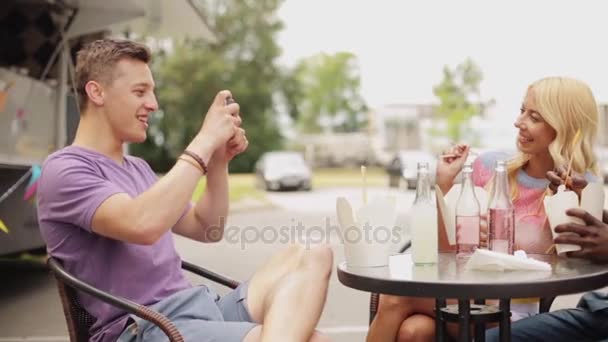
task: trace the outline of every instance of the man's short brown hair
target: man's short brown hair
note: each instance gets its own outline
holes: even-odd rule
[[[88,97],[85,89],[86,83],[92,80],[103,82],[109,85],[113,80],[114,76],[113,72],[116,65],[121,59],[133,59],[141,61],[145,63],[149,63],[151,59],[151,54],[149,49],[143,44],[127,40],[108,38],[94,41],[87,45],[77,53],[76,72],[76,87],[81,110],[82,112],[86,107]]]

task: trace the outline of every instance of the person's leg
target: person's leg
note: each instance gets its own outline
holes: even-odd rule
[[[574,309],[560,310],[541,314],[512,323],[512,341],[549,341],[553,342],[568,341],[597,340],[608,337],[608,312],[591,312],[578,308]],[[499,341],[499,328],[494,328],[486,331],[486,339],[488,342]]]
[[[247,308],[247,297],[249,285],[249,281],[241,284],[238,288],[217,299],[218,306],[225,321],[230,322],[254,322]],[[252,342],[257,341],[261,341],[262,325],[258,325],[248,333],[244,341],[248,341]],[[330,340],[327,337],[316,331],[315,331],[309,341],[310,342],[326,342]]]
[[[386,295],[380,295],[378,311],[370,327],[367,337],[367,341],[372,342],[381,341],[394,342],[401,327],[415,335],[418,327],[415,324],[421,320],[414,320],[408,323],[405,323],[409,317],[416,314],[422,314],[430,317],[434,317],[435,300],[427,298],[406,297]],[[403,323],[406,326],[402,327]],[[424,332],[419,333],[424,335]]]
[[[257,326],[248,333],[243,340],[243,342],[257,342],[266,341],[262,339],[262,326]],[[328,337],[319,333],[315,331],[309,340],[303,342],[328,342],[330,341]]]
[[[393,341],[398,338],[401,331],[408,335],[421,336],[435,336],[435,299],[381,295],[378,311],[370,327],[367,338],[367,342],[384,341]],[[457,323],[447,323],[447,333],[452,339],[457,339],[459,334],[459,327]],[[424,320],[424,324],[419,324],[423,319],[408,320],[414,315],[423,315],[429,317],[433,321]],[[457,300],[447,300],[447,305],[457,304]]]
[[[333,265],[333,255],[330,248],[324,245],[307,250],[299,246],[294,246],[274,256],[271,260],[255,273],[250,282],[247,294],[247,307],[253,321],[261,323],[261,334],[263,341],[308,341],[315,334],[314,330],[317,324],[326,300],[329,279]]]
[[[400,342],[434,341],[435,333],[435,322],[434,318],[420,314],[414,314],[406,319],[399,328],[398,335],[396,340]]]

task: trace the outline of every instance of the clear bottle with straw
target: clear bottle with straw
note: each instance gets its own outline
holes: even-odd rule
[[[479,246],[480,226],[480,207],[479,202],[475,194],[472,176],[472,165],[466,163],[462,171],[463,178],[460,195],[457,202],[456,209],[456,242],[457,256],[462,257],[470,256]]]
[[[420,162],[418,165],[418,175],[417,179],[416,196],[410,214],[410,230],[412,238],[412,257],[415,264],[420,265],[437,263],[438,257],[438,238],[437,215],[436,203],[432,196],[428,162]]]
[[[496,165],[494,175],[493,195],[489,206],[488,227],[489,246],[490,250],[509,254],[513,254],[514,250],[515,223],[514,216],[514,208],[510,198],[508,182],[508,178],[505,161],[499,160]]]

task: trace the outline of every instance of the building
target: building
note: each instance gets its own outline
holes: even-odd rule
[[[395,153],[400,150],[425,150],[431,148],[427,132],[431,126],[431,122],[435,106],[434,104],[390,104],[377,108],[369,113],[369,133],[373,149],[377,160],[382,164],[386,164]]]
[[[598,105],[599,113],[599,121],[598,138],[598,142],[600,146],[604,147],[608,147],[608,103],[604,103]]]

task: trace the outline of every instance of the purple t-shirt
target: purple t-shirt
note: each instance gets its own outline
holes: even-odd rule
[[[118,193],[125,193],[134,198],[156,183],[156,176],[147,163],[137,157],[125,156],[123,166],[103,154],[79,147],[68,146],[50,155],[44,163],[38,189],[38,213],[39,225],[49,253],[60,260],[66,270],[82,280],[100,289],[144,305],[151,305],[172,294],[191,286],[181,271],[181,260],[175,249],[172,233],[168,231],[153,245],[140,245],[119,241],[96,234],[91,229],[93,215],[99,206],[109,197]],[[88,312],[97,319],[91,329],[92,341],[115,341],[125,327],[129,315],[124,311],[85,294],[79,294],[79,299]]]

